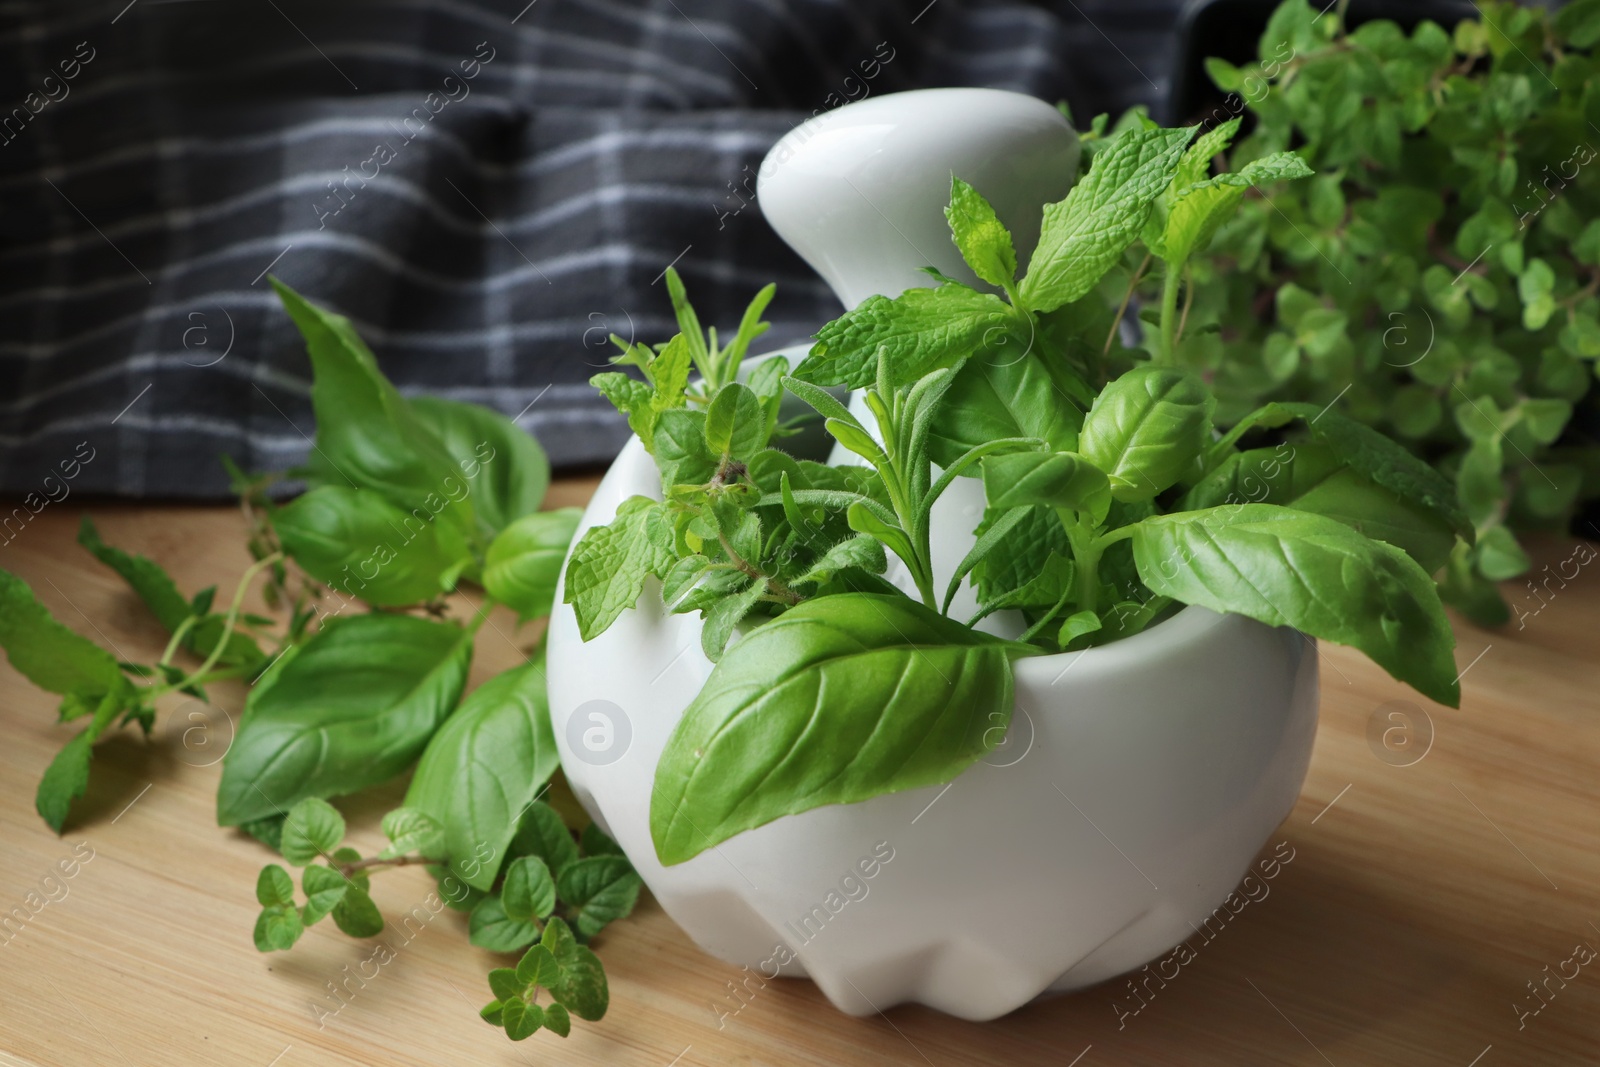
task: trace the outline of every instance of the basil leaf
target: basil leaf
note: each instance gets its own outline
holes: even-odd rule
[[[998,287],[1008,287],[1014,279],[1017,269],[1017,258],[1010,233],[1000,221],[990,203],[969,184],[952,175],[950,202],[945,212],[951,231],[953,241],[967,264],[981,280]]]
[[[473,691],[444,723],[425,748],[405,797],[405,805],[426,813],[443,828],[443,850],[454,873],[474,889],[488,890],[493,884],[509,842],[518,831],[518,820],[542,806],[534,802],[559,763],[549,718],[543,647],[528,664],[499,674]]]
[[[418,419],[435,434],[465,480],[476,518],[495,533],[520,518],[538,511],[550,482],[550,467],[546,454],[536,439],[505,416],[484,406],[419,395],[409,402]]]
[[[1348,466],[1332,448],[1311,442],[1298,443],[1237,453],[1195,485],[1183,499],[1184,510],[1198,510],[1226,503],[1258,503],[1278,505],[1337,519],[1369,537],[1387,542],[1405,551],[1431,574],[1445,565],[1456,542],[1456,533],[1440,515],[1374,482]],[[1510,574],[1521,573],[1527,563]]]
[[[377,606],[402,606],[433,600],[445,591],[445,579],[467,552],[458,530],[443,525],[421,507],[407,514],[376,491],[327,484],[312,490],[272,513],[272,524],[287,554],[316,579]]]
[[[511,919],[506,913],[499,896],[486,896],[474,907],[469,917],[469,940],[471,944],[495,952],[514,952],[535,941],[539,935],[537,926],[529,922]]]
[[[307,797],[349,793],[389,779],[411,764],[456,704],[464,684],[472,650],[472,634],[458,626],[401,615],[371,614],[331,619],[287,661],[252,689],[234,743],[224,759],[218,794],[218,822],[228,826],[264,816]]]
[[[980,462],[987,504],[991,508],[1004,509],[1035,506],[1069,509],[1084,512],[1095,525],[1103,521],[1111,505],[1111,489],[1107,474],[1076,453],[1023,452],[987,457]]]
[[[1075,451],[1083,413],[1073,400],[1064,378],[1072,373],[1058,362],[1048,363],[1037,354],[969,360],[958,372],[944,400],[929,438],[929,457],[942,467],[948,467],[973,448],[1005,438],[1040,438],[1051,451]]]
[[[565,904],[576,909],[576,932],[581,938],[590,939],[611,922],[627,916],[635,906],[642,882],[625,857],[618,855],[588,856],[569,865],[562,871],[557,884],[560,897]]]
[[[483,575],[484,588],[494,598],[515,610],[523,622],[550,614],[561,568],[582,515],[582,509],[570,507],[548,512],[539,512],[520,518],[501,532],[488,547]]]
[[[885,349],[892,384],[910,384],[935,370],[953,366],[971,356],[1011,342],[1021,349],[1031,334],[1031,319],[996,296],[954,283],[933,289],[913,288],[892,299],[876,294],[822,328],[812,349],[793,375],[818,386],[839,385],[861,388],[875,384],[879,348]]]
[[[569,926],[561,917],[553,917],[547,925],[540,942],[554,957],[560,969],[559,982],[549,990],[557,1001],[583,1019],[595,1022],[604,1016],[609,1002],[608,984],[603,967],[592,950],[578,944]]]
[[[530,922],[546,919],[554,909],[556,901],[556,884],[543,860],[533,856],[522,856],[508,863],[501,893],[501,903],[509,919]]]
[[[1155,199],[1165,190],[1196,127],[1173,129],[1129,130],[1094,155],[1089,172],[1062,201],[1045,206],[1040,238],[1019,291],[1024,304],[1035,312],[1047,312],[1085,296],[1117,261],[1139,233]]]
[[[674,730],[658,765],[651,803],[651,833],[659,858],[666,865],[677,864],[736,834],[788,814],[949,780],[987,750],[1012,711],[1011,645],[962,626],[902,596],[845,593],[806,601],[747,635],[726,652]]]
[[[120,692],[129,685],[114,657],[98,645],[55,620],[22,579],[0,569],[0,641],[12,666],[37,687],[56,694],[75,694],[86,699],[111,692]]]
[[[578,845],[558,813],[549,805],[541,801],[534,801],[529,806],[511,844],[512,854],[537,856],[544,862],[553,875],[558,878],[565,867],[578,858]]]
[[[605,631],[618,616],[637,602],[648,574],[665,573],[675,560],[652,536],[647,524],[660,505],[648,498],[637,496],[625,500],[609,525],[591,527],[573,549],[566,576],[565,602],[573,606],[582,639],[587,641]]]
[[[1190,472],[1210,442],[1215,401],[1208,389],[1191,375],[1175,369],[1145,365],[1131,369],[1105,387],[1084,420],[1077,450],[1110,477],[1112,497],[1124,502],[1148,500]]]
[[[424,507],[470,537],[475,528],[472,505],[453,457],[427,424],[384,377],[372,353],[354,331],[348,319],[314,305],[274,278],[270,279],[288,313],[305,338],[313,369],[312,402],[317,424],[316,441],[306,467],[308,486],[341,485],[378,491],[405,512]]]
[[[1271,403],[1246,416],[1220,443],[1228,446],[1246,430],[1259,426],[1280,426],[1294,419],[1302,420],[1314,439],[1329,447],[1345,465],[1379,485],[1435,513],[1469,543],[1473,537],[1473,523],[1461,507],[1454,487],[1440,472],[1385,435],[1334,410],[1307,403]],[[1497,471],[1495,494],[1500,494]]]
[[[1395,677],[1440,703],[1458,707],[1459,691],[1452,654],[1454,640],[1430,577],[1403,551],[1361,535],[1337,520],[1270,505],[1247,504],[1151,517],[1131,526],[1135,562],[1141,579],[1155,593],[1222,612],[1242,614],[1274,626],[1292,626],[1314,636],[1358,648]]]

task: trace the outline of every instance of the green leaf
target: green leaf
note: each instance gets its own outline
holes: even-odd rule
[[[64,826],[72,801],[82,796],[87,790],[92,752],[93,737],[86,731],[69,740],[58,752],[46,769],[36,790],[36,809],[50,828],[59,834]]]
[[[582,514],[580,508],[569,507],[525,516],[502,531],[488,547],[482,582],[489,595],[517,611],[522,622],[550,614],[561,565],[565,559]]]
[[[1330,448],[1346,466],[1407,501],[1416,502],[1437,515],[1470,542],[1474,526],[1460,506],[1454,489],[1444,476],[1385,435],[1330,408],[1304,403],[1276,403],[1266,405],[1242,420],[1224,441],[1236,438],[1241,430],[1257,425],[1277,427],[1293,419],[1302,419],[1313,438]]]
[[[789,584],[826,584],[845,568],[856,567],[872,574],[881,574],[886,570],[887,562],[881,541],[866,535],[846,538],[832,545],[799,577]]]
[[[499,1001],[520,999],[528,984],[519,977],[516,970],[511,968],[495,968],[489,972],[488,979],[492,992]]]
[[[579,846],[557,812],[549,805],[541,801],[535,801],[529,806],[512,844],[514,854],[539,857],[554,876],[558,877],[563,869],[578,858]]]
[[[1007,455],[986,457],[981,463],[986,500],[990,508],[1005,509],[1034,506],[1069,509],[1083,512],[1094,525],[1103,522],[1111,504],[1111,490],[1107,474],[1076,453],[1021,452]]]
[[[1434,511],[1374,482],[1347,465],[1336,451],[1324,444],[1303,441],[1234,454],[1192,488],[1183,500],[1183,510],[1197,510],[1228,503],[1257,503],[1279,505],[1336,519],[1364,534],[1401,548],[1431,574],[1447,562],[1456,541],[1456,531]]]
[[[954,243],[968,265],[979,278],[992,285],[1003,288],[1011,285],[1017,270],[1017,258],[1010,233],[1000,221],[991,205],[974,187],[952,175],[950,202],[945,211]]]
[[[1128,371],[1105,387],[1085,418],[1079,441],[1079,452],[1109,476],[1112,496],[1121,501],[1148,500],[1190,472],[1210,441],[1215,402],[1209,390],[1192,376],[1176,369],[1144,365]]]
[[[1454,640],[1431,579],[1409,556],[1395,547],[1367,538],[1337,520],[1269,505],[1247,504],[1151,517],[1131,527],[1134,556],[1140,578],[1155,593],[1222,612],[1240,613],[1274,626],[1292,626],[1314,636],[1358,648],[1400,680],[1440,703],[1457,707],[1460,693],[1451,652]]]
[[[9,572],[0,569],[0,641],[13,667],[35,685],[49,692],[60,694],[76,694],[86,699],[110,692],[121,692],[128,684],[114,657],[93,642],[56,621],[36,598],[27,584]]]
[[[515,858],[507,866],[501,897],[502,906],[509,919],[531,923],[548,917],[554,908],[556,899],[556,884],[543,860],[532,855]]]
[[[332,916],[338,928],[349,936],[361,938],[373,937],[382,932],[384,925],[383,917],[367,892],[355,885],[347,885],[344,895],[332,909]]]
[[[611,524],[589,528],[573,549],[567,572],[564,601],[573,606],[583,640],[587,641],[605,631],[623,611],[635,605],[649,574],[667,571],[674,559],[655,542],[647,528],[651,515],[660,505],[643,496],[634,496],[623,502]]]
[[[569,1036],[571,1027],[571,1020],[567,1009],[559,1003],[552,1003],[544,1007],[544,1015],[543,1024],[545,1028],[563,1038]]]
[[[425,812],[444,828],[444,850],[453,873],[475,889],[491,888],[521,817],[524,827],[542,805],[535,801],[559,763],[550,723],[544,671],[544,651],[542,646],[529,663],[497,675],[473,691],[445,722],[423,752],[405,797],[405,806]]]
[[[578,944],[568,924],[559,917],[553,917],[546,926],[540,943],[551,952],[560,968],[559,984],[549,988],[556,1001],[584,1020],[597,1021],[605,1015],[609,1001],[608,983],[602,964],[592,950]]]
[[[313,925],[332,912],[343,900],[348,891],[363,892],[333,867],[313,863],[302,871],[302,885],[308,900],[301,910],[301,920],[305,926]]]
[[[876,294],[818,331],[816,343],[793,375],[818,386],[839,385],[861,388],[875,384],[879,348],[885,350],[892,385],[909,384],[940,368],[950,367],[970,357],[1011,345],[1022,349],[1033,331],[1030,319],[998,297],[957,284],[947,284],[934,289],[913,288],[892,299]]]
[[[1048,361],[1036,352],[1027,355],[971,360],[960,369],[944,400],[930,434],[930,459],[947,468],[973,448],[998,440],[1010,438],[1041,438],[1052,451],[1075,451],[1084,412],[1072,398],[1074,389],[1060,360]]]
[[[250,820],[239,824],[238,828],[266,845],[274,851],[280,851],[282,831],[287,818],[284,814],[277,813],[260,819]]]
[[[718,599],[704,610],[704,624],[701,631],[702,650],[706,657],[714,662],[719,659],[738,625],[750,612],[766,591],[766,583],[762,581],[749,581],[745,588]]]
[[[585,856],[624,855],[620,845],[601,829],[598,823],[591,822],[581,833],[580,846]]]
[[[719,390],[709,405],[704,426],[705,441],[712,455],[751,456],[766,444],[766,414],[757,396],[750,388],[738,383],[730,383]]]
[[[405,512],[420,508],[443,519],[465,536],[474,531],[476,521],[470,499],[464,491],[458,501],[449,496],[450,486],[460,483],[462,474],[453,457],[428,424],[384,377],[373,354],[358,337],[348,319],[314,305],[273,277],[271,282],[306,341],[313,369],[312,403],[318,430],[307,468],[308,486],[337,485],[375,490]]]
[[[264,907],[280,904],[285,905],[292,904],[294,899],[294,885],[291,877],[282,866],[271,864],[263,868],[258,876],[256,895],[258,902]]]
[[[500,1000],[496,1000],[484,1006],[480,1011],[480,1018],[492,1025],[498,1027],[503,1026],[503,1006]],[[496,972],[491,972],[491,976]]]
[[[534,987],[550,988],[559,982],[560,967],[551,951],[541,944],[535,944],[528,949],[519,962],[515,971],[516,978],[523,988]]]
[[[131,554],[103,542],[91,519],[86,514],[81,521],[78,542],[99,560],[123,577],[169,633],[175,631],[191,614],[203,616],[185,635],[182,646],[202,656],[209,655],[221,637],[223,622],[222,616],[207,616],[214,588],[197,595],[193,603],[186,601],[169,575],[155,562],[141,555]],[[254,664],[264,658],[255,641],[246,634],[234,631],[218,663],[229,666]]]
[[[225,757],[218,795],[218,821],[225,826],[262,817],[307,797],[345,794],[387,780],[408,767],[454,708],[464,685],[472,651],[472,632],[455,625],[395,614],[369,614],[330,619],[301,647],[251,690],[235,741]]]
[[[536,940],[539,935],[538,928],[532,923],[511,919],[506,913],[500,897],[492,895],[484,898],[474,907],[469,918],[469,939],[472,944],[490,951],[506,953],[517,951]]]
[[[1040,238],[1019,291],[1023,302],[1032,311],[1047,312],[1085,296],[1117,261],[1139,233],[1156,197],[1166,189],[1196,128],[1128,130],[1095,154],[1089,172],[1062,201],[1045,206]]]
[[[724,655],[672,733],[657,769],[651,804],[651,835],[663,864],[677,864],[736,834],[788,814],[949,780],[987,750],[1011,713],[1011,645],[966,628],[902,596],[845,593],[807,601],[751,632]]]
[[[536,439],[503,414],[480,405],[420,395],[409,401],[418,419],[436,435],[464,479],[476,518],[492,532],[502,530],[521,517],[537,512],[549,487],[550,469],[546,454]],[[456,481],[439,486],[447,499],[455,499]]]
[[[441,527],[427,510],[419,508],[408,514],[374,491],[328,484],[313,490],[272,513],[272,524],[286,552],[311,576],[348,594],[378,606],[405,606],[435,599],[446,591],[446,579],[466,553],[457,531]]]
[[[265,952],[290,949],[304,930],[298,911],[292,905],[274,904],[263,909],[256,922],[253,937],[258,951]]]
[[[564,867],[557,883],[558,894],[565,905],[577,909],[575,920],[578,935],[586,939],[591,938],[610,922],[626,917],[635,906],[642,882],[626,858],[620,855],[599,855],[586,857]]]
[[[589,383],[611,402],[619,412],[627,416],[630,428],[640,439],[647,451],[653,449],[653,432],[658,413],[652,402],[655,394],[652,386],[621,372],[606,372],[590,377]]]
[[[441,823],[419,808],[401,807],[386,813],[381,824],[383,832],[392,844],[380,853],[380,858],[388,859],[416,852],[426,858],[440,858],[444,853],[444,832]]]
[[[515,998],[502,1005],[502,1020],[508,1037],[514,1041],[524,1040],[537,1031],[543,1024],[544,1012],[541,1007]]]
[[[1247,190],[1253,186],[1308,176],[1314,172],[1295,152],[1281,152],[1252,162],[1238,172],[1226,173],[1196,183],[1181,192],[1170,208],[1162,242],[1162,259],[1175,267],[1186,262],[1192,254],[1205,248],[1219,229],[1232,215]]]
[[[320,856],[331,854],[341,844],[346,832],[345,821],[338,811],[325,801],[315,797],[307,797],[294,805],[289,811],[283,829],[280,844],[280,852],[289,863],[298,866],[310,864]]]

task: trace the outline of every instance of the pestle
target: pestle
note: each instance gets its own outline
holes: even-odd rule
[[[1022,265],[1037,242],[1042,205],[1065,197],[1076,174],[1080,147],[1074,130],[1058,109],[1027,95],[991,89],[948,88],[903,92],[852,103],[808,120],[780,139],[760,165],[758,203],[772,228],[822,276],[849,310],[874,293],[892,297],[909,288],[934,284],[919,268],[933,266],[952,278],[987,289],[967,268],[951,240],[945,217],[952,175],[967,181],[989,200],[1012,233]]]

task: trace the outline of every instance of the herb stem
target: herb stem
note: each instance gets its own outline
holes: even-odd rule
[[[439,862],[419,855],[403,855],[389,858],[370,857],[339,865],[338,869],[342,875],[348,879],[355,871]]]
[[[234,631],[246,592],[257,575],[283,558],[281,550],[265,557],[254,564],[245,571],[237,586],[220,634],[209,656],[194,673],[192,677],[202,676],[214,666],[223,653]]]
[[[1102,358],[1108,355],[1113,342],[1116,337],[1138,283],[1142,278],[1151,261],[1153,253],[1147,253],[1145,257],[1130,279],[1128,288],[1115,315],[1101,353]]]
[[[1161,340],[1161,362],[1169,364],[1175,362],[1177,302],[1181,272],[1175,264],[1167,263],[1163,278],[1160,322]]]
[[[159,661],[159,666],[166,666],[170,664],[171,660],[183,639],[200,617],[200,616],[192,614],[183,619],[175,629]]]
[[[1105,547],[1102,538],[1095,538],[1092,531],[1077,520],[1072,513],[1064,509],[1058,509],[1058,513],[1063,521],[1073,553],[1078,606],[1080,610],[1097,611],[1099,590],[1098,566]]]
[[[805,598],[789,587],[777,577],[767,575],[757,567],[745,560],[735,549],[725,535],[719,529],[717,538],[733,566],[741,572],[754,579],[765,582],[768,594],[779,602],[792,606],[799,604]]]

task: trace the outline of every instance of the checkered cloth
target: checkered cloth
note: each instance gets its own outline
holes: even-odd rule
[[[249,469],[280,469],[302,461],[312,433],[308,359],[264,278],[267,272],[351,317],[400,388],[493,405],[536,434],[559,466],[605,463],[625,440],[626,426],[584,383],[607,360],[609,333],[658,342],[674,332],[661,272],[675,263],[705,321],[731,327],[756,287],[776,280],[771,344],[802,338],[839,310],[832,296],[739,195],[773,141],[814,111],[860,96],[934,85],[995,86],[1068,101],[1080,117],[1157,97],[1176,0],[932,0],[446,0],[54,3],[0,2],[0,492],[39,493],[74,468],[69,490],[157,497],[216,497],[227,493],[220,452]]]

